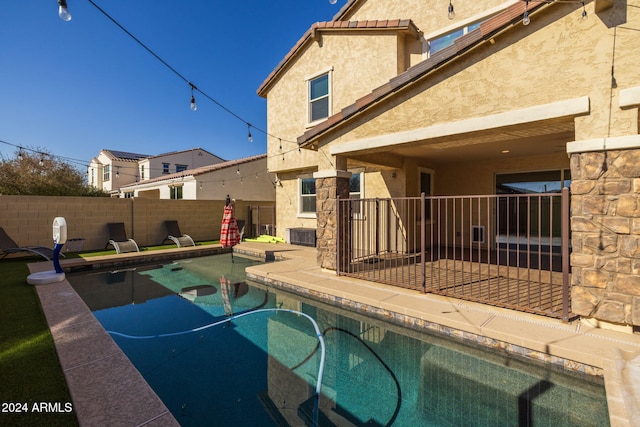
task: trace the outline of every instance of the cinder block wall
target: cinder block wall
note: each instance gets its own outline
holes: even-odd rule
[[[224,205],[224,201],[210,200],[174,200],[73,197],[29,196],[0,196],[0,226],[21,246],[39,245],[53,247],[52,226],[55,217],[64,217],[68,227],[68,238],[84,238],[83,250],[98,250],[104,248],[108,240],[107,224],[111,222],[123,222],[128,236],[142,246],[159,245],[167,235],[164,225],[164,220],[177,220],[183,233],[189,234],[196,241],[219,239]],[[271,201],[236,201],[236,218],[248,221],[250,205],[271,206],[275,203]]]

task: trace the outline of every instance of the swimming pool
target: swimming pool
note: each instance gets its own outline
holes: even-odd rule
[[[609,424],[604,387],[600,380],[561,372],[446,338],[423,334],[279,291],[245,283],[243,270],[257,261],[236,256],[233,264],[229,254],[158,265],[142,266],[124,270],[68,276],[69,281],[182,425],[305,425],[313,421],[316,385],[321,377],[320,425],[458,426],[462,425],[603,426]],[[315,319],[327,349],[322,367],[320,340],[312,322],[297,311]]]

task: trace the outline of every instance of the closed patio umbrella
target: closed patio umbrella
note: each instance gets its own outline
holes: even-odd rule
[[[220,244],[224,247],[232,247],[239,243],[240,235],[234,212],[235,206],[235,199],[231,200],[228,195],[227,198],[224,210],[221,228]],[[232,253],[232,261],[233,259],[233,251]]]

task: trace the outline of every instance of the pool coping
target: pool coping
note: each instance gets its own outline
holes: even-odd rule
[[[620,354],[640,354],[640,336],[590,327],[580,324],[565,324],[553,319],[417,292],[339,276],[316,265],[315,249],[281,244],[243,243],[233,248],[236,253],[278,262],[261,264],[247,269],[247,279],[376,317],[418,330],[436,332],[527,357],[544,361],[587,374],[604,376],[611,423],[615,427],[631,426],[631,418],[638,415],[628,401],[629,397],[624,385]],[[51,331],[80,425],[97,425],[118,423],[143,426],[175,426],[179,424],[66,280],[57,283],[35,286]],[[204,246],[60,261],[65,269],[124,266],[142,262],[155,262],[230,251],[217,245]],[[52,269],[51,261],[28,264],[32,273]],[[532,329],[540,329],[544,333],[543,340],[534,336]],[[416,300],[421,306],[415,308]]]

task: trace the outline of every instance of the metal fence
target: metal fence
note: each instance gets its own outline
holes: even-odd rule
[[[340,274],[412,289],[446,295],[569,320],[570,314],[569,287],[569,190],[565,188],[560,193],[425,197],[377,199],[338,199],[338,214],[337,269]]]

